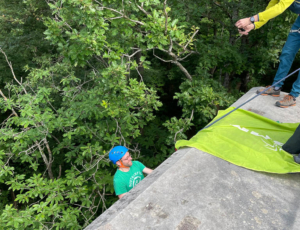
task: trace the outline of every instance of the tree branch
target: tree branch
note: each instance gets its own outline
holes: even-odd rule
[[[153,49],[153,55],[160,60],[164,62],[169,62],[173,63],[173,61],[171,60],[165,60],[161,58],[156,55],[155,54],[154,50],[156,49]]]
[[[178,133],[183,131],[185,127],[184,127],[177,132],[176,133],[174,137],[174,143],[176,143],[176,137]],[[193,108],[191,115],[191,116],[188,122],[184,123],[186,124],[190,122],[191,122],[191,121],[193,117],[194,110]]]
[[[6,102],[7,100],[7,99],[3,93],[1,89],[0,88],[0,93],[2,97],[3,97]],[[18,117],[18,115],[15,111],[14,108],[11,108],[12,111],[15,116]],[[1,49],[1,48],[0,47],[0,49]]]
[[[167,35],[167,31],[168,17],[166,9],[167,0],[164,1],[164,6],[165,20],[165,28],[164,35],[166,36]]]
[[[182,58],[178,58],[178,61],[181,61],[185,59],[192,54],[196,53],[198,52],[191,51],[189,54]]]
[[[23,89],[26,94],[27,94],[27,92],[25,88],[19,81],[16,77],[12,66],[11,62],[9,62],[9,61],[6,54],[2,49],[0,46],[0,51],[5,57],[6,61],[10,68],[12,73],[15,80]]]
[[[145,25],[143,24],[145,23],[131,19],[129,17],[122,13],[114,9],[107,7],[103,6],[102,4],[95,0],[95,2],[97,2],[100,6],[101,4],[101,8],[100,8],[101,10],[106,9],[110,11],[114,12],[120,15],[124,18],[128,20],[136,23],[141,25]]]
[[[47,139],[45,137],[44,142],[48,151],[48,164],[47,166],[48,170],[48,174],[50,178],[50,179],[54,180],[54,177],[52,171],[52,164],[53,160],[52,153],[49,146]]]
[[[192,77],[189,73],[179,61],[178,63],[177,57],[174,53],[166,51],[167,50],[159,49],[160,50],[169,54],[174,60],[165,60],[161,58],[156,55],[155,55],[154,51],[155,47],[153,50],[153,55],[160,60],[166,62],[170,62],[178,66],[180,69],[190,81],[192,81]]]
[[[54,179],[51,166],[52,166],[52,154],[50,150],[51,156],[49,153],[49,157],[51,157],[50,162],[45,155],[41,146],[38,142],[39,141],[35,141],[36,146],[38,146],[38,148],[43,159],[47,167],[48,174],[51,179]],[[14,71],[11,63],[8,59],[7,56],[4,51],[0,48],[0,52],[5,56],[6,61],[8,64],[10,68],[14,78],[18,84],[22,87],[26,95],[27,94],[28,94],[25,88],[17,79],[14,73]],[[4,97],[4,100],[7,101],[7,99],[1,90],[0,89],[2,97]],[[17,113],[15,112],[13,108],[12,109],[12,110],[15,116],[18,117],[19,117]],[[49,147],[48,152],[50,149],[47,141],[44,143],[47,143],[46,146],[48,149]]]
[[[150,14],[141,6],[137,4],[136,0],[135,1],[136,6],[145,14],[148,15]]]
[[[188,45],[192,40],[196,34],[197,34],[199,30],[196,30],[188,42],[184,47],[184,51]]]

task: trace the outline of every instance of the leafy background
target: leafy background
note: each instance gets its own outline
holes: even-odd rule
[[[138,0],[134,1],[98,0],[1,0],[0,5],[0,95],[1,122],[0,149],[0,229],[83,229],[117,200],[113,188],[112,179],[116,168],[108,161],[108,153],[114,145],[126,145],[134,157],[151,168],[155,168],[173,153],[176,140],[190,138],[214,117],[219,109],[225,109],[252,87],[271,83],[277,69],[281,50],[296,15],[286,12],[248,36],[240,37],[233,24],[239,19],[262,11],[270,1],[254,0],[249,8],[249,1],[227,0],[212,1],[172,0]],[[283,90],[288,91],[296,76],[288,80]],[[298,56],[293,68],[299,65]]]

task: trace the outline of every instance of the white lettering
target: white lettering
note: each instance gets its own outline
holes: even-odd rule
[[[274,143],[280,146],[283,146],[283,143],[276,141],[274,141]]]
[[[249,130],[245,128],[241,128],[239,125],[231,125],[235,127],[236,127],[241,130],[245,132],[248,132]]]
[[[260,134],[254,131],[252,131],[249,133],[255,136],[263,138],[262,141],[266,144],[265,147],[271,150],[275,151],[279,151],[282,149],[280,148],[283,144],[282,143],[277,141],[273,141],[268,135],[264,136],[265,135],[260,135]],[[248,129],[241,127],[239,126],[241,125],[234,125],[230,124],[233,126],[237,128],[242,131],[246,132],[250,131]],[[268,143],[265,141],[263,139],[272,141],[273,143],[273,145]]]
[[[252,133],[253,135],[263,137],[265,139],[271,139],[268,135],[264,136],[257,133],[253,131],[251,131],[251,135]]]

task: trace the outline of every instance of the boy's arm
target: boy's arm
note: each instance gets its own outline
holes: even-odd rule
[[[149,168],[145,167],[142,172],[148,174],[150,174],[153,170]]]
[[[118,195],[119,200],[120,199],[127,193],[123,193],[123,194]]]

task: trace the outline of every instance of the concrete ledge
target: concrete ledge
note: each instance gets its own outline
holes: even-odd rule
[[[242,168],[199,150],[192,148],[185,148],[176,152],[158,167],[137,186],[94,221],[86,230],[99,230],[106,229],[110,230],[139,229],[171,230],[204,229],[267,229],[299,229],[300,223],[300,174],[292,174],[280,175],[257,172]],[[278,108],[273,104],[279,99],[267,96],[260,96],[241,108],[250,110],[276,121],[285,122],[299,122],[300,109],[299,105],[286,109]],[[253,88],[232,106],[237,106],[255,95],[257,88]]]
[[[86,228],[84,229],[88,230],[105,229],[107,228],[99,228],[100,226],[104,226],[113,219],[125,209],[126,209],[129,204],[138,198],[140,194],[141,194],[155,182],[159,177],[165,173],[179,160],[186,154],[186,150],[179,150],[176,152],[159,166],[149,175],[143,180],[139,183],[139,186],[134,187],[128,194],[121,199],[119,200],[107,210],[99,217]]]
[[[241,109],[248,110],[273,120],[278,121],[282,123],[300,123],[300,98],[298,98],[296,106],[294,106],[287,108],[282,108],[275,106],[275,102],[282,99],[288,93],[282,92],[281,93],[280,97],[265,96],[261,96],[261,95],[257,97],[253,100],[241,107]],[[232,106],[236,107],[240,105],[246,101],[257,95],[256,91],[263,87],[255,87],[248,91],[245,95],[235,102]]]

